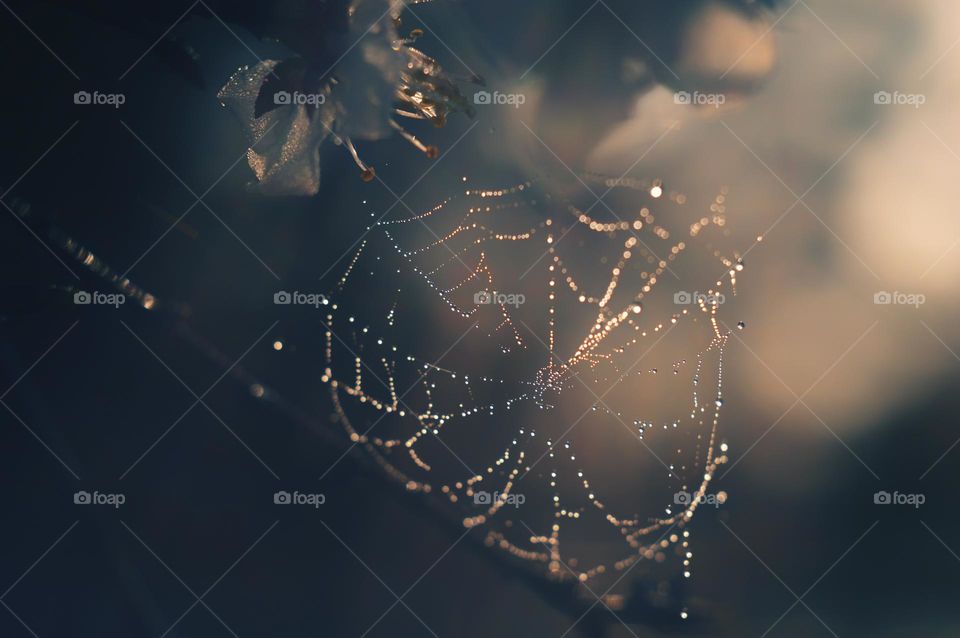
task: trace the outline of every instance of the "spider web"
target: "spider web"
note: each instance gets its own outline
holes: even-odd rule
[[[379,221],[372,226],[326,301],[324,382],[328,385],[337,418],[353,442],[363,448],[389,476],[411,490],[444,500],[466,528],[484,528],[486,545],[532,563],[549,579],[615,583],[640,563],[655,565],[677,555],[687,578],[692,568],[689,525],[700,504],[721,504],[727,495],[708,493],[717,467],[728,460],[718,430],[723,401],[724,352],[731,331],[720,312],[734,294],[743,261],[719,248],[727,237],[726,190],[696,205],[658,180],[613,179],[587,174],[576,187],[537,181],[483,190],[464,183],[462,191],[421,212]]]

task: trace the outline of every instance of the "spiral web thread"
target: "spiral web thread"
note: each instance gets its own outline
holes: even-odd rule
[[[419,214],[375,223],[345,270],[326,306],[324,383],[328,384],[337,417],[352,441],[363,448],[389,476],[414,492],[431,493],[449,501],[465,527],[487,527],[486,544],[520,559],[544,564],[548,578],[584,581],[630,569],[640,559],[662,562],[670,551],[683,559],[685,577],[690,575],[689,524],[719,466],[727,461],[727,446],[717,437],[722,400],[723,355],[730,333],[719,317],[724,291],[735,293],[742,260],[725,256],[703,237],[709,232],[725,234],[726,188],[711,201],[710,212],[677,231],[668,230],[657,218],[676,219],[686,209],[687,195],[665,189],[661,182],[585,175],[584,179],[631,199],[649,201],[636,212],[603,222],[569,200],[545,194],[532,181],[496,189],[466,189]],[[655,516],[621,513],[603,501],[566,437],[542,437],[518,407],[551,413],[553,399],[577,388],[590,390],[591,411],[622,423],[640,442],[688,428],[692,459],[681,465],[657,459],[686,492]],[[636,375],[655,376],[658,370],[636,370],[644,354],[683,322],[700,324],[708,332],[708,345],[670,363],[674,375],[687,370],[693,379],[682,417],[660,423],[615,410],[582,379],[605,370],[617,384]],[[409,288],[441,302],[453,324],[496,345],[497,357],[531,359],[539,339],[547,352],[547,362],[525,378],[505,378],[492,372],[496,364],[454,369],[392,343],[390,333],[402,322]],[[545,253],[535,267],[542,271],[547,293],[524,306],[544,316],[545,338],[541,340],[517,313],[521,306],[497,289],[503,269],[496,268],[500,250],[519,244]],[[647,306],[657,288],[669,285],[667,274],[693,245],[704,246],[722,275],[689,305],[662,308],[658,319]],[[561,552],[563,530],[590,517],[613,529],[622,546],[616,559],[593,562]],[[596,288],[575,273],[582,254],[564,258],[565,236],[572,231],[592,235],[616,250]],[[550,519],[540,530],[514,520],[517,487],[539,477]],[[483,428],[485,445],[498,436],[508,441],[476,471],[452,449],[470,428]],[[376,281],[394,291],[392,299],[376,312],[346,298]],[[557,309],[561,300],[594,313],[581,331],[562,332]],[[402,238],[405,229],[421,229],[428,223],[446,225],[440,234],[429,227],[429,241],[412,244]],[[437,473],[433,458],[451,455],[459,461]],[[709,375],[716,393],[705,396],[701,375]],[[414,341],[425,343],[431,332],[420,323]],[[525,228],[507,228],[525,217],[533,218]],[[560,346],[560,335],[579,335],[567,346]],[[397,268],[386,267],[388,253],[396,259]],[[628,278],[640,280],[625,291]],[[352,315],[347,304],[359,307]]]

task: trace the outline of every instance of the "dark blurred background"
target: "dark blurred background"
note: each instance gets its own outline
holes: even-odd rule
[[[346,264],[339,259],[369,223],[415,183],[406,200],[414,211],[425,210],[454,190],[462,173],[496,185],[531,162],[563,162],[619,175],[669,126],[671,132],[635,170],[708,192],[730,183],[745,246],[763,233],[740,291],[748,329],[730,345],[724,431],[734,464],[721,471],[720,486],[732,496],[720,509],[702,509],[694,520],[696,567],[684,593],[709,619],[684,631],[613,623],[608,635],[811,636],[956,636],[960,621],[951,603],[960,588],[960,531],[950,482],[960,468],[956,296],[960,227],[953,209],[960,131],[950,115],[958,87],[960,20],[949,2],[802,2],[767,6],[696,2],[592,3],[436,3],[415,8],[428,29],[420,45],[454,71],[475,66],[493,87],[514,83],[531,96],[529,111],[490,116],[458,144],[472,122],[463,115],[420,133],[451,153],[421,181],[431,162],[394,137],[363,148],[383,182],[363,183],[343,149],[323,149],[321,193],[311,198],[253,196],[240,127],[214,95],[233,70],[284,50],[250,29],[279,15],[270,2],[249,11],[214,4],[111,9],[9,1],[0,15],[5,63],[2,241],[2,461],[5,504],[0,569],[0,636],[362,636],[384,636],[592,636],[574,613],[501,565],[382,478],[348,447],[322,383],[322,331],[309,316],[265,303],[277,289],[314,290]],[[73,290],[111,290],[43,232],[52,227],[76,240],[158,298],[157,308],[74,306]],[[713,56],[752,67],[711,88],[738,96],[721,114],[680,111],[670,95],[712,75]],[[271,497],[279,489],[324,492],[324,508],[276,508]],[[923,307],[875,306],[873,296],[884,289],[923,293]],[[880,89],[925,95],[920,109],[879,105],[872,97]],[[75,506],[77,490],[127,495],[121,508]],[[79,90],[125,94],[121,108],[74,105]],[[921,507],[874,504],[879,490],[925,496]],[[513,117],[522,117],[560,157],[533,153],[537,139],[519,138]],[[164,53],[171,33],[197,54],[197,65],[177,62],[182,48]],[[645,65],[630,84],[620,72],[627,57]],[[703,10],[721,11],[715,34]],[[254,382],[277,390],[258,401]],[[721,45],[746,38],[732,54]]]

